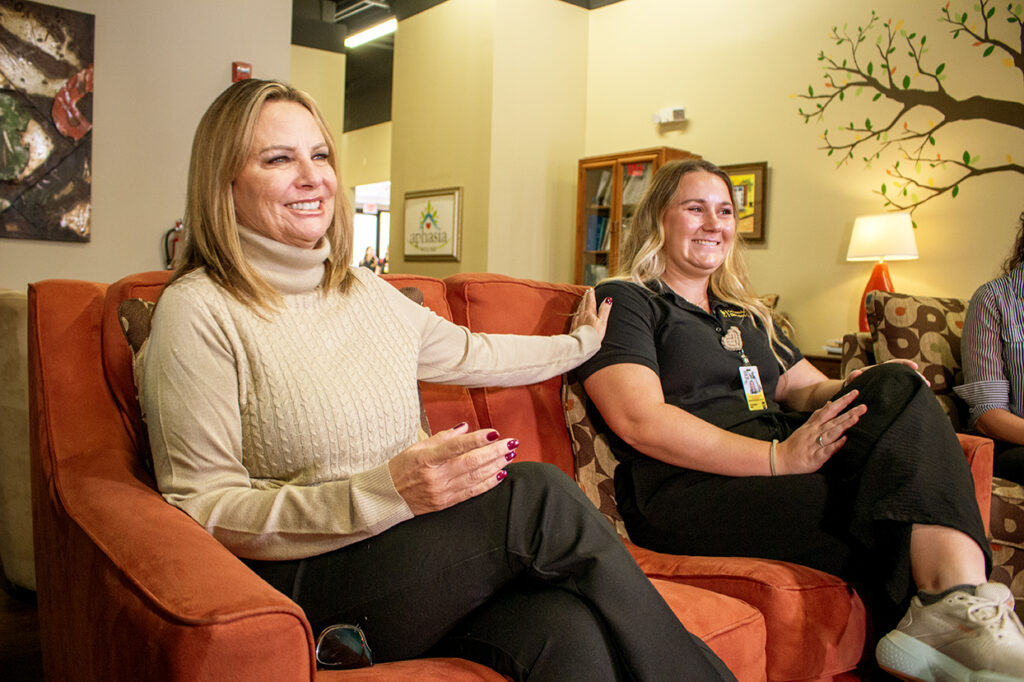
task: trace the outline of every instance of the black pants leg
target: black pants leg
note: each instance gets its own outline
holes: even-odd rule
[[[253,568],[303,607],[315,632],[335,622],[361,625],[379,661],[423,657],[450,633],[458,637],[469,616],[498,596],[502,617],[529,629],[529,619],[515,614],[520,607],[528,617],[534,607],[523,605],[529,596],[509,598],[504,590],[525,580],[564,591],[584,608],[573,608],[575,621],[590,613],[595,622],[581,624],[582,631],[605,633],[590,644],[593,658],[620,660],[623,677],[640,680],[735,679],[720,660],[698,639],[688,633],[635,563],[609,525],[572,480],[550,465],[522,463],[508,467],[509,477],[490,492],[443,511],[414,518],[369,539],[330,553],[295,562],[250,562]],[[520,663],[545,660],[545,654],[532,649],[541,641],[527,635],[517,641],[492,643]],[[488,630],[503,637],[516,628],[495,628],[493,616],[483,611]],[[482,662],[491,664],[509,656],[487,655]],[[613,679],[617,671],[607,671],[602,677]],[[500,671],[514,676],[522,673],[514,669]],[[556,652],[554,656],[572,656],[578,653]],[[615,650],[601,652],[611,642]]]
[[[910,533],[913,523],[942,525],[955,528],[974,538],[991,562],[970,474],[956,435],[930,390],[912,370],[899,364],[886,364],[863,373],[843,391],[860,390],[855,404],[866,403],[869,411],[847,433],[847,445],[816,473],[791,476],[729,477],[682,469],[652,460],[642,460],[616,472],[616,490],[625,490],[620,507],[631,537],[638,544],[659,551],[682,554],[751,556],[791,561],[830,572],[876,592],[898,612],[913,593],[909,556]],[[785,439],[808,415],[785,415],[746,423],[735,431],[764,440]]]
[[[1020,485],[1024,485],[1024,446],[1003,441],[994,441],[994,458],[993,475],[1011,481]]]
[[[465,618],[430,652],[432,656],[455,657],[473,660],[510,675],[516,680],[599,680],[613,682],[623,679],[620,673],[621,663],[615,659],[616,646],[602,622],[581,599],[567,591],[528,579],[512,583]]]

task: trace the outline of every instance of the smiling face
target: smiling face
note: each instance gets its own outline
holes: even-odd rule
[[[295,101],[267,101],[262,108],[255,127],[250,155],[233,184],[233,199],[238,223],[277,241],[304,248],[312,248],[325,233],[333,218],[337,180],[329,155],[329,148],[315,117],[303,106]]]
[[[706,284],[711,274],[723,264],[733,244],[736,226],[731,194],[726,184],[720,177],[705,171],[694,171],[686,174],[681,178],[675,195],[662,217],[665,235],[663,250],[666,263],[664,279],[671,284],[672,280]]]

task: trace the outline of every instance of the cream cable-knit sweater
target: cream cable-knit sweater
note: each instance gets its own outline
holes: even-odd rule
[[[289,246],[240,227],[245,256],[284,297],[284,308],[274,313],[258,313],[227,294],[201,270],[186,275],[165,290],[156,309],[151,336],[142,361],[141,402],[147,420],[158,485],[166,500],[188,513],[234,553],[242,557],[279,560],[317,555],[369,537],[413,516],[390,477],[387,461],[416,441],[420,422],[416,380],[477,386],[509,386],[538,382],[566,371],[590,357],[600,345],[594,328],[582,327],[569,336],[539,337],[473,334],[419,306],[365,268],[352,269],[356,280],[348,293],[322,295],[319,287],[329,249],[325,241],[312,251]]]

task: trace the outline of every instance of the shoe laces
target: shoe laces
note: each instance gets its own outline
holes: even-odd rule
[[[1002,638],[1011,632],[1015,630],[1018,636],[1024,637],[1024,627],[1012,609],[1005,602],[997,602],[987,599],[958,592],[957,600],[967,602],[967,615],[969,620],[991,631],[998,638]]]

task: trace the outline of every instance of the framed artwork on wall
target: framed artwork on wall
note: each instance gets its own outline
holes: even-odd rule
[[[720,166],[730,177],[733,184],[736,211],[737,234],[741,235],[746,242],[763,242],[765,237],[764,225],[767,167],[767,162],[756,162],[743,164]]]
[[[405,193],[404,210],[404,256],[406,260],[435,261],[459,261],[460,257],[461,229],[462,187],[410,192]]]
[[[3,30],[0,34],[0,121],[3,142],[0,157],[0,238],[85,242],[91,239],[92,130],[95,24],[94,15],[30,1],[2,3]]]

